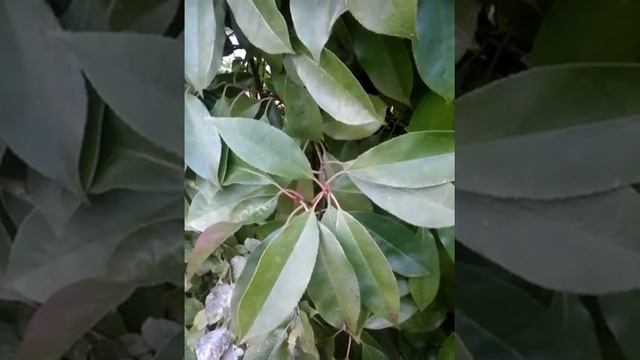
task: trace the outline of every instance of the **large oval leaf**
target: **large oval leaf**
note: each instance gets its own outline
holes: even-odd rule
[[[444,98],[448,103],[454,99],[455,85],[455,13],[453,0],[418,0],[418,14],[416,22],[417,35],[413,42],[414,55],[418,71],[424,82],[435,92]]]
[[[361,224],[348,213],[330,207],[326,211],[322,221],[335,235],[354,269],[359,282],[361,298],[364,305],[374,313],[389,320],[392,324],[399,324],[400,298],[397,283],[390,266],[383,253],[362,224]]]
[[[218,183],[218,171],[222,149],[221,141],[218,133],[212,125],[204,119],[210,116],[205,106],[199,99],[194,96],[189,94],[185,94],[185,163],[199,176],[216,184]]]
[[[338,121],[351,125],[363,124],[382,121],[367,94],[354,76],[335,54],[325,49],[321,54],[318,62],[305,55],[299,55],[291,57],[297,73],[311,95],[321,108]]]
[[[275,0],[226,0],[233,14],[235,19],[244,34],[252,44],[270,54],[287,53],[293,53],[289,39],[289,35],[286,22],[276,6]]]
[[[231,150],[243,160],[253,166],[263,171],[291,179],[308,178],[312,176],[310,163],[295,141],[278,129],[262,122],[245,118],[209,118]]]
[[[185,43],[184,48],[185,76],[196,92],[200,92],[211,83],[221,62],[225,38],[224,25],[225,9],[224,0],[186,0],[184,5],[185,19],[184,39]]]
[[[454,201],[455,189],[453,185],[449,183],[432,187],[415,189],[399,188],[384,186],[363,181],[355,177],[350,177],[354,184],[368,197],[379,206],[392,214],[413,225],[431,228],[439,228],[453,226],[455,218],[454,207]]]
[[[319,59],[322,49],[329,38],[331,34],[331,30],[335,22],[346,9],[345,0],[290,0],[290,7],[291,16],[296,30],[296,34],[309,50],[315,59]]]
[[[366,28],[374,32],[389,35],[408,38],[412,38],[415,34],[416,12],[416,0],[346,0],[348,9],[359,22]]]
[[[314,270],[308,288],[309,295],[321,317],[335,328],[345,328],[352,334],[357,334],[361,303],[357,277],[339,242],[326,225],[320,224],[320,244]]]
[[[264,335],[273,330],[289,316],[304,293],[311,276],[318,250],[319,238],[318,224],[314,214],[308,212],[296,217],[273,237],[259,254],[259,259],[255,265],[246,265],[239,278],[232,296],[232,319],[235,333],[243,342],[256,336]]]
[[[456,230],[457,239],[470,248],[526,280],[545,287],[568,292],[596,294],[640,288],[640,280],[637,275],[640,271],[640,224],[637,220],[637,215],[640,211],[640,195],[629,187],[609,193],[561,201],[543,202],[504,200],[472,194],[462,191],[457,195],[459,224]]]
[[[425,131],[409,133],[392,139],[374,147],[361,155],[349,166],[348,174],[360,180],[386,186],[405,188],[423,188],[447,183],[453,181],[455,177],[454,145],[455,141],[454,133],[450,131]]]
[[[460,178],[456,186],[462,189],[493,196],[538,199],[552,199],[590,194],[610,190],[640,181],[640,167],[628,163],[640,163],[640,148],[637,143],[640,132],[640,65],[568,65],[533,69],[494,83],[463,96],[456,104],[458,159]]]

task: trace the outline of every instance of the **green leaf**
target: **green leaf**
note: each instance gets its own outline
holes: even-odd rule
[[[411,38],[415,35],[416,13],[416,0],[346,0],[348,9],[357,20],[366,28],[374,32],[378,33],[407,38]]]
[[[234,289],[232,297],[232,320],[236,335],[244,342],[249,339],[266,334],[273,330],[289,316],[304,293],[311,276],[318,250],[319,236],[318,224],[314,214],[306,213],[296,217],[273,237],[259,254],[259,259],[256,264],[247,264],[242,272]]]
[[[413,316],[418,310],[415,303],[411,299],[407,298],[402,298],[400,304],[400,310],[398,319],[398,323],[401,324],[403,323]],[[372,317],[368,318],[364,325],[364,328],[374,330],[378,330],[392,327],[395,325],[385,318],[378,315],[373,315]]]
[[[294,140],[276,128],[256,120],[243,118],[211,118],[209,119],[217,129],[224,140],[231,150],[243,160],[253,166],[263,171],[291,179],[308,178],[312,176],[309,161]]]
[[[607,62],[637,62],[640,58],[640,41],[637,35],[637,20],[640,16],[640,3],[632,1],[614,0],[605,2],[594,0],[561,0],[553,3],[549,10],[545,15],[535,40],[531,60],[536,65],[584,62],[598,63]],[[567,14],[571,14],[571,21],[566,21]]]
[[[384,353],[373,346],[363,343],[362,346],[362,360],[387,360],[388,358]]]
[[[346,7],[345,0],[290,0],[290,10],[297,36],[309,50],[315,59],[319,59],[322,49],[329,38],[331,34],[332,27],[341,14],[346,11]]]
[[[219,136],[213,125],[204,119],[210,116],[205,106],[199,99],[194,96],[185,93],[185,163],[197,174],[201,177],[211,181],[216,185],[218,182],[218,172],[222,149],[221,141]]]
[[[376,184],[400,188],[422,188],[445,184],[454,180],[455,174],[454,148],[455,134],[450,131],[425,131],[410,133],[396,137],[372,148],[356,158],[348,169],[349,177]]]
[[[422,236],[418,237],[409,229],[389,217],[368,212],[354,212],[352,214],[368,231],[381,249],[395,272],[404,276],[410,277],[414,277],[426,275],[431,267],[430,260],[433,260],[430,252],[437,251],[433,238],[428,239]]]
[[[616,339],[627,359],[634,359],[640,357],[640,347],[637,341],[638,328],[640,323],[640,309],[638,305],[640,302],[640,291],[637,290],[626,293],[614,294],[604,296],[599,298],[599,302],[605,319],[609,328],[614,335]]]
[[[57,235],[61,234],[64,228],[70,219],[81,204],[82,199],[64,188],[59,184],[33,171],[29,171],[27,178],[27,189],[31,198],[31,202],[38,211],[45,217],[51,228]]]
[[[309,295],[321,317],[335,328],[345,328],[352,334],[356,334],[358,330],[358,320],[360,313],[360,292],[358,286],[358,280],[352,266],[335,236],[325,225],[320,224],[320,244],[314,270],[308,286]]]
[[[0,68],[5,69],[0,87],[3,100],[0,109],[0,136],[5,144],[26,163],[44,175],[59,182],[72,191],[79,194],[82,189],[78,172],[83,136],[87,113],[87,98],[85,84],[80,69],[61,46],[50,39],[62,31],[49,5],[41,1],[19,1],[4,4],[0,10],[0,42],[3,56],[0,60]]]
[[[436,93],[443,97],[448,103],[454,99],[455,85],[454,81],[455,71],[455,13],[453,0],[418,0],[418,13],[416,23],[417,36],[413,41],[414,56],[418,71],[424,82]]]
[[[640,163],[637,139],[640,132],[640,65],[621,65],[592,64],[544,67],[530,70],[510,77],[469,93],[459,99],[456,104],[458,167],[461,176],[456,186],[461,189],[503,198],[553,199],[591,194],[611,190],[640,181],[640,168],[628,163]],[[507,112],[503,104],[510,104]],[[616,96],[610,95],[614,88]],[[492,100],[501,99],[499,104]]]
[[[355,24],[352,28],[353,48],[358,61],[369,77],[377,89],[382,93],[405,104],[410,105],[410,98],[413,86],[413,67],[406,47],[403,40],[388,36],[375,34]]]
[[[252,44],[270,54],[287,53],[293,53],[285,20],[280,13],[274,0],[227,0],[228,5],[233,13],[235,20],[242,30],[243,34],[247,37]]]
[[[596,294],[628,290],[640,286],[640,279],[633,274],[640,273],[640,244],[636,241],[640,236],[640,227],[636,214],[640,213],[640,195],[631,188],[626,188],[607,193],[561,201],[549,202],[503,200],[459,191],[456,199],[459,207],[457,215],[461,220],[456,230],[458,240],[473,250],[526,280],[544,287],[568,292]],[[544,257],[544,267],[539,261]],[[604,260],[608,266],[602,266]]]
[[[600,349],[592,318],[576,297],[563,294],[562,309],[548,308],[523,290],[503,280],[488,270],[457,263],[455,288],[456,300],[456,330],[465,341],[471,352],[477,359],[574,359],[601,360]],[[509,319],[509,321],[496,321],[496,319]]]
[[[290,57],[300,78],[310,94],[320,107],[332,116],[336,120],[349,125],[358,125],[382,121],[368,95],[354,76],[340,59],[329,50],[323,49],[318,62],[305,55],[299,55]]]
[[[285,330],[281,329],[277,329],[269,334],[264,340],[256,343],[247,347],[243,360],[274,360],[287,359],[288,354],[285,342],[287,339],[287,334]],[[283,357],[277,357],[279,356],[285,356]]]
[[[377,132],[384,124],[384,121],[378,121],[357,125],[350,125],[337,121],[327,114],[323,112],[324,120],[324,126],[323,131],[332,138],[339,140],[359,140],[370,136]],[[388,105],[378,97],[369,94],[369,97],[374,106],[375,111],[379,114],[379,119],[385,119]]]
[[[346,212],[329,207],[321,222],[333,232],[343,249],[347,258],[354,268],[359,283],[361,300],[366,307],[376,314],[387,319],[393,324],[397,324],[399,320],[400,304],[398,287],[390,265],[381,250],[362,224]]]
[[[420,310],[425,310],[434,300],[438,292],[440,285],[440,263],[438,255],[438,248],[433,237],[428,229],[422,228],[418,231],[418,237],[425,245],[427,249],[426,253],[428,269],[428,273],[420,277],[414,277],[409,279],[409,287],[411,295]]]
[[[89,279],[72,284],[55,293],[38,309],[30,320],[19,348],[17,358],[24,359],[56,360],[62,358],[67,351],[81,336],[92,328],[103,317],[131,295],[134,288],[130,285],[96,279]]]
[[[455,348],[456,342],[456,336],[452,332],[443,343],[439,350],[438,355],[438,360],[455,360],[456,358]]]
[[[219,222],[211,225],[204,230],[198,237],[195,243],[188,262],[186,272],[187,279],[190,279],[200,266],[223,242],[240,228],[240,225],[236,223],[223,222]]]
[[[428,130],[453,130],[454,128],[455,108],[453,103],[448,103],[441,97],[430,91],[428,94],[424,96],[412,114],[409,124],[408,130],[412,132]]]
[[[179,0],[139,0],[135,1],[113,0],[110,18],[111,28],[116,31],[127,31],[151,33],[164,33],[167,29],[175,16],[178,9]]]
[[[15,238],[5,278],[5,285],[31,299],[42,302],[54,293],[66,286],[85,279],[105,275],[107,261],[115,247],[132,232],[153,223],[181,217],[183,209],[181,201],[174,194],[168,195],[122,191],[114,191],[91,199],[91,204],[83,204],[74,215],[60,236],[55,235],[44,218],[37,212],[31,213],[20,226]]]
[[[415,189],[398,188],[383,186],[362,181],[355,177],[350,177],[354,184],[368,197],[376,204],[390,213],[411,224],[417,226],[433,228],[440,228],[452,226],[455,218],[454,209],[454,197],[455,189],[452,184],[445,184],[431,187]]]
[[[88,32],[86,33],[67,33],[56,35],[56,39],[65,45],[71,52],[99,94],[128,125],[147,139],[177,154],[183,154],[183,142],[182,107],[177,105],[175,100],[181,95],[183,87],[182,76],[171,70],[183,66],[181,47],[180,41],[155,35],[127,33],[112,33]],[[150,63],[147,59],[162,59],[162,61]]]
[[[322,139],[323,120],[319,109],[317,105],[306,89],[296,84],[287,77],[282,80],[282,85],[278,92],[284,101],[286,109],[284,123],[284,131],[294,137],[305,140],[307,139],[320,140]]]
[[[455,230],[453,226],[448,228],[443,228],[438,230],[438,237],[441,243],[445,249],[449,257],[453,261],[455,261]]]
[[[186,0],[184,5],[185,19],[184,40],[184,53],[185,76],[196,92],[200,93],[204,89],[210,85],[221,63],[225,38],[224,24],[225,12],[224,0]]]

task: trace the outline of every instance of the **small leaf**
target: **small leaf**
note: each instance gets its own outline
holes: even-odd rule
[[[448,183],[454,180],[455,174],[454,145],[455,140],[453,131],[425,131],[405,134],[392,139],[376,146],[356,158],[349,168],[348,173],[350,177],[375,184],[400,188],[423,188]]]
[[[213,125],[204,119],[211,116],[203,103],[194,96],[185,93],[185,163],[197,174],[201,177],[211,181],[215,184],[218,183],[218,172],[222,149],[221,141],[219,136]]]
[[[392,323],[397,324],[399,320],[400,304],[398,286],[390,266],[383,253],[364,227],[348,213],[329,207],[321,222],[334,233],[355,271],[359,283],[361,299],[364,305],[376,314],[387,319]]]
[[[441,97],[431,92],[424,96],[412,114],[409,124],[408,130],[412,132],[430,130],[453,130],[454,128],[455,108],[453,103],[448,103]]]
[[[346,12],[346,7],[345,0],[290,0],[290,9],[291,15],[297,35],[309,50],[315,59],[319,59],[323,48],[330,36],[333,25],[342,13]]]
[[[274,0],[226,0],[233,14],[235,19],[244,34],[252,44],[270,54],[287,53],[293,53],[289,39],[289,35],[285,20],[279,11]]]
[[[416,12],[416,0],[346,0],[348,9],[357,20],[366,28],[374,32],[389,35],[408,38],[412,38],[415,34]]]
[[[200,265],[228,238],[240,228],[240,225],[235,223],[221,222],[213,224],[200,234],[196,241],[187,265],[186,273],[187,279],[190,279],[197,270]]]
[[[360,309],[360,292],[358,286],[358,280],[354,271],[340,244],[331,231],[324,225],[320,223],[320,244],[314,270],[308,288],[309,295],[321,317],[335,328],[345,328],[352,334],[356,334]]]
[[[289,57],[295,66],[296,71],[310,94],[320,107],[338,121],[351,125],[356,125],[382,121],[367,94],[355,77],[336,55],[325,48],[322,53],[318,62],[305,55],[300,55]]]
[[[441,278],[440,265],[437,246],[435,240],[428,229],[422,228],[418,231],[418,236],[428,249],[426,252],[427,256],[426,261],[428,265],[427,274],[419,277],[414,277],[409,279],[409,287],[411,295],[420,310],[425,310],[434,300],[439,290]]]
[[[276,128],[256,120],[243,118],[209,118],[231,150],[243,160],[261,170],[290,179],[311,178],[311,167],[306,157],[294,140]]]
[[[205,88],[209,86],[217,72],[221,62],[225,38],[224,25],[225,11],[224,0],[186,0],[184,6],[185,23],[184,36],[184,52],[185,76],[196,92],[200,93]]]
[[[455,360],[456,358],[455,348],[456,340],[455,334],[451,333],[443,343],[439,350],[438,355],[438,360]]]
[[[350,177],[354,184],[368,197],[379,206],[387,211],[412,225],[431,228],[451,227],[455,222],[454,204],[455,187],[450,183],[431,187],[415,189],[398,188],[383,186],[362,181],[355,177]]]
[[[448,228],[442,228],[438,230],[438,237],[441,243],[445,249],[449,257],[453,261],[455,261],[455,231],[453,226]]]
[[[410,98],[413,87],[413,67],[406,47],[402,39],[372,33],[355,24],[352,35],[354,51],[358,61],[369,77],[377,89],[382,93],[392,98],[405,104],[410,105]]]
[[[455,72],[455,13],[453,0],[418,0],[418,5],[416,25],[417,34],[413,42],[414,56],[418,71],[424,82],[435,92],[441,96],[448,102],[453,101],[455,88],[454,80]]]
[[[84,334],[88,331],[104,316],[129,297],[133,290],[131,285],[95,279],[91,279],[75,283],[62,289],[46,301],[35,313],[28,324],[21,344],[18,351],[18,359],[56,360],[62,358],[69,348]]]
[[[260,246],[256,249],[248,261],[234,289],[232,300],[232,321],[235,332],[242,342],[257,336],[265,335],[273,330],[289,316],[304,293],[311,276],[318,250],[319,236],[318,224],[314,214],[306,213],[296,217],[275,234],[272,239],[264,242],[264,249]]]

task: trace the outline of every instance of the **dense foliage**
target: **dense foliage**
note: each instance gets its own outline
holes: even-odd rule
[[[177,38],[182,31],[182,11],[179,1],[72,0],[0,0],[0,192],[0,360],[177,359],[183,354],[183,277],[182,191],[183,187],[182,88],[182,44]]]
[[[423,1],[407,0],[289,0],[186,0],[185,5],[185,161],[187,165],[186,210],[186,359],[322,359],[343,358],[366,359],[452,359],[454,355],[453,312],[454,136],[453,130],[454,14],[452,0]]]
[[[583,0],[483,1],[457,0],[456,19],[458,60],[456,67],[457,183],[457,238],[464,246],[459,247],[456,270],[456,329],[462,340],[457,359],[541,359],[630,360],[640,358],[640,291],[640,261],[640,195],[637,188],[640,181],[640,64],[639,2]]]

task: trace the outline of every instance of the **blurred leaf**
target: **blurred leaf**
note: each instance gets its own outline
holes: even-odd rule
[[[428,273],[422,276],[409,279],[409,288],[412,297],[420,309],[421,310],[425,310],[434,300],[438,292],[440,285],[440,264],[438,256],[438,249],[435,243],[435,240],[427,229],[421,228],[419,231],[418,236],[423,242],[428,250],[426,252],[426,256],[428,267]]]
[[[366,28],[374,32],[389,35],[408,38],[415,36],[416,11],[416,0],[346,0],[348,9],[357,20]]]
[[[448,104],[443,98],[430,91],[428,94],[424,96],[416,108],[411,117],[408,130],[412,132],[428,130],[453,130],[454,128],[455,108],[453,103]]]
[[[5,322],[0,322],[0,358],[5,359],[14,359],[16,356],[16,351],[18,347],[19,343],[19,339],[13,328],[9,325],[4,323]]]
[[[73,0],[68,9],[60,20],[65,29],[75,31],[106,31],[109,29],[109,25],[107,15],[107,7],[104,0]]]
[[[304,140],[309,139],[318,140],[322,140],[322,134],[323,120],[318,106],[306,90],[292,81],[287,77],[282,77],[276,86],[285,104],[286,110],[283,129],[288,134],[294,137]]]
[[[210,115],[204,104],[196,97],[185,93],[185,163],[196,173],[200,176],[216,184],[218,183],[218,174],[222,148],[221,141],[218,133],[212,124],[207,122],[205,118],[209,117]]]
[[[42,176],[35,172],[31,171],[28,175],[27,183],[29,195],[34,206],[44,217],[56,235],[60,235],[64,228],[75,212],[82,203],[82,199],[67,190],[55,182]]]
[[[442,345],[438,353],[438,360],[455,360],[456,358],[455,348],[456,340],[455,334],[450,334]]]
[[[323,48],[330,36],[332,28],[337,19],[346,11],[346,5],[345,0],[290,0],[290,9],[291,15],[297,35],[309,50],[315,59],[319,59]]]
[[[143,324],[141,330],[141,334],[146,341],[155,351],[159,351],[163,348],[178,334],[182,335],[183,327],[177,323],[166,319],[149,317]]]
[[[226,0],[233,14],[235,19],[244,34],[252,44],[270,54],[287,53],[293,53],[289,39],[289,35],[285,20],[278,10],[274,0]]]
[[[164,33],[177,12],[179,0],[138,0],[134,1],[120,0],[101,0],[104,2],[110,1],[111,10],[110,23],[112,28],[117,31],[130,31],[150,33]],[[82,0],[85,1],[96,1],[94,0]]]
[[[616,338],[625,355],[629,359],[634,359],[640,357],[640,345],[637,340],[638,329],[640,322],[640,291],[636,290],[625,293],[611,294],[599,298],[599,302],[605,319],[609,328]]]

